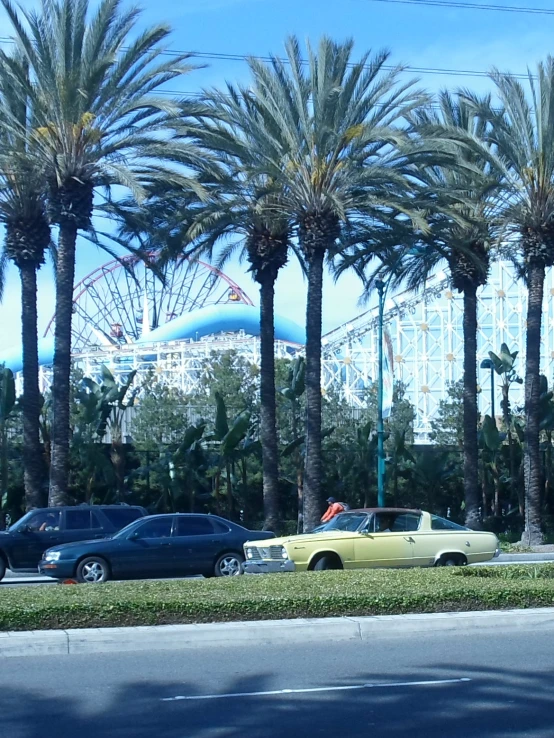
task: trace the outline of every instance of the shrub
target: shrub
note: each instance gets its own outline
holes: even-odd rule
[[[483,567],[454,569],[334,571],[263,576],[251,576],[229,579],[141,582],[112,582],[96,585],[7,588],[0,591],[0,630],[8,630],[147,625],[220,621],[437,612],[549,606],[554,604],[554,583],[551,566],[541,567]],[[508,575],[511,569],[541,571],[541,576]]]

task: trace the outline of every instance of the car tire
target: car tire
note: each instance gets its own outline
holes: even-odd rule
[[[441,557],[438,561],[436,565],[439,566],[459,566],[464,565],[460,557],[452,554],[446,554]]]
[[[214,567],[214,575],[217,577],[224,577],[237,576],[242,574],[242,565],[244,562],[244,557],[238,553],[228,552],[219,557]]]
[[[324,556],[319,559],[316,563],[313,568],[314,571],[321,571],[333,569],[332,560],[328,557]]]
[[[0,555],[0,581],[4,578],[7,568],[6,563],[2,557]]]
[[[83,583],[100,583],[108,581],[110,578],[110,571],[108,563],[104,558],[90,556],[83,559],[78,566],[76,576],[78,582]]]

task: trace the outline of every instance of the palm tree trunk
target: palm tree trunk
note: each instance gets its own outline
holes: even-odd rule
[[[303,464],[300,450],[298,448],[294,454],[294,463],[296,471],[297,508],[297,533],[301,533],[303,529]],[[293,440],[297,439],[299,431],[298,428],[297,401],[293,400],[291,404],[292,430],[292,436]]]
[[[37,280],[36,265],[29,263],[19,267],[21,283],[22,329],[23,385],[22,407],[23,411],[23,455],[25,498],[25,509],[30,510],[44,505],[43,492],[44,477],[43,460],[43,453],[40,440],[40,424],[41,398],[39,386],[37,311]]]
[[[502,407],[504,422],[506,429],[508,443],[509,453],[510,485],[510,493],[511,501],[517,499],[518,495],[518,488],[516,476],[515,461],[515,451],[512,433],[511,415],[510,411],[509,392],[510,387],[508,382],[504,381],[502,388]]]
[[[261,360],[260,383],[260,437],[262,449],[263,487],[264,517],[264,529],[278,532],[279,526],[279,470],[276,413],[275,372],[274,326],[274,294],[275,278],[270,275],[260,285],[260,344]]]
[[[6,519],[4,507],[4,499],[8,500],[8,442],[6,424],[3,419],[0,423],[0,531],[5,530],[6,523]]]
[[[463,427],[464,437],[463,442],[464,464],[465,524],[472,529],[481,529],[481,521],[479,512],[478,443],[477,424],[478,420],[477,401],[477,305],[476,286],[472,286],[465,289],[463,294],[464,304],[463,326],[464,344],[464,374],[463,407],[464,414]]]
[[[321,424],[322,410],[321,375],[322,302],[324,253],[322,249],[316,249],[309,260],[306,328],[306,435],[305,468],[303,495],[303,528],[305,532],[313,529],[319,522],[323,506],[321,490],[322,474],[322,445]]]
[[[479,448],[477,440],[477,286],[471,286],[464,289],[464,316],[463,320],[464,330],[464,483],[465,513],[465,522],[468,527],[477,530],[481,530],[481,517],[479,513]]]
[[[73,301],[73,290],[75,267],[75,254],[77,231],[76,226],[70,222],[65,222],[59,229],[58,257],[56,279],[56,304],[55,343],[52,392],[53,406],[52,441],[49,506],[57,506],[65,504],[68,498],[69,451],[70,372],[71,368],[71,332]]]
[[[526,351],[525,401],[526,422],[525,439],[525,459],[528,471],[525,481],[525,527],[522,537],[522,542],[529,546],[542,544],[543,538],[541,528],[541,490],[542,478],[539,439],[540,431],[540,380],[540,351],[543,298],[545,271],[544,266],[530,265],[528,272],[528,297]]]

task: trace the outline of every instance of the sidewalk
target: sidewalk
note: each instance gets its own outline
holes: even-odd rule
[[[501,563],[540,563],[554,561],[554,552],[531,552],[527,553],[501,553],[499,557],[490,562],[484,562],[487,564],[492,564],[496,562]]]
[[[383,616],[284,620],[138,627],[12,632],[0,632],[0,658],[48,655],[52,656],[99,653],[130,652],[203,648],[286,643],[334,642],[351,641],[368,642],[380,637],[393,637],[398,635],[446,632],[459,632],[464,629],[533,628],[544,627],[554,629],[554,607],[523,610],[485,611]]]

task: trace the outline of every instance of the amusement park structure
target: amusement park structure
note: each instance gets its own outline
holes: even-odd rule
[[[73,333],[74,362],[88,376],[96,377],[104,363],[116,377],[123,377],[134,368],[140,377],[154,371],[160,380],[189,392],[195,391],[213,353],[234,349],[255,365],[259,362],[259,312],[245,292],[227,276],[206,263],[184,259],[163,266],[153,252],[148,266],[135,257],[125,257],[100,267],[75,286]],[[386,299],[384,319],[393,361],[394,379],[403,383],[407,399],[416,407],[415,435],[417,443],[430,443],[431,423],[437,415],[440,401],[445,398],[449,384],[463,378],[462,297],[453,291],[445,274],[438,272],[428,280],[419,293],[400,291]],[[365,312],[323,336],[322,386],[325,393],[336,390],[354,407],[363,407],[365,392],[377,377],[378,320],[377,295]],[[520,352],[516,369],[523,374],[527,290],[510,262],[494,263],[488,284],[479,291],[478,367],[491,351],[498,352],[502,343]],[[554,276],[551,269],[546,276],[541,365],[550,382],[554,355]],[[292,358],[304,350],[305,332],[299,325],[276,316],[276,356]],[[53,327],[51,320],[41,345],[42,388],[49,386]],[[489,413],[491,373],[480,369],[480,413]],[[515,384],[511,398],[515,408],[523,403],[522,387]],[[18,371],[17,358],[0,357]],[[494,388],[499,408],[500,386]]]

